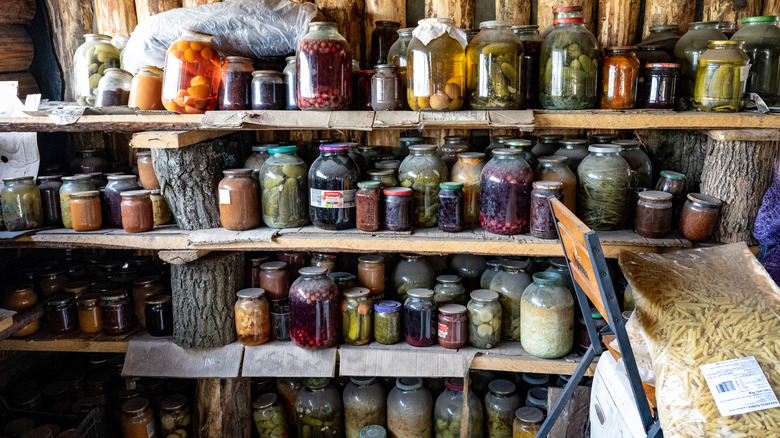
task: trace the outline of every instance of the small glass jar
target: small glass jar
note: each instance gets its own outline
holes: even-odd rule
[[[531,193],[530,232],[532,236],[542,239],[558,239],[557,227],[550,208],[549,199],[554,197],[560,201],[564,201],[563,183],[555,181],[537,181],[533,183],[533,189]]]
[[[480,31],[469,44],[466,53],[466,64],[468,99],[469,105],[474,109],[519,109],[523,100],[522,73],[521,69],[524,51],[524,46],[510,28],[511,23],[500,20],[480,22]]]
[[[439,308],[438,323],[438,343],[443,347],[449,349],[458,349],[464,346],[468,338],[468,319],[466,307],[460,304],[446,304]]]
[[[144,298],[144,315],[145,327],[151,336],[158,337],[171,336],[173,333],[173,319],[172,298],[167,295],[154,295]]]
[[[544,420],[544,414],[540,409],[533,407],[523,407],[516,410],[513,425],[513,438],[535,438],[542,425],[542,421]]]
[[[398,378],[394,388],[390,391],[387,401],[387,411],[388,431],[392,437],[401,438],[431,438],[433,434],[432,428],[433,408],[433,399],[429,390],[423,384],[422,378]]]
[[[413,190],[409,188],[399,187],[382,190],[385,197],[385,204],[384,213],[385,211],[384,224],[389,231],[408,231],[412,229],[413,201]]]
[[[632,46],[624,47],[609,47],[605,49],[605,55],[601,67],[601,80],[602,84],[601,103],[600,108],[605,109],[633,109],[636,103],[637,91],[640,69],[640,62],[636,55],[636,47]]]
[[[317,252],[313,252],[310,262],[310,266],[316,267],[320,267],[326,269],[326,275],[330,275],[335,269],[336,265],[336,255]]]
[[[699,58],[706,49],[710,40],[727,40],[726,35],[718,29],[719,21],[711,21],[709,22],[695,22],[690,24],[687,31],[676,43],[674,49],[674,62],[680,63],[680,74],[679,95],[689,98],[694,96],[694,87],[697,75],[697,68]]]
[[[150,151],[145,151],[136,153],[137,159],[138,173],[140,182],[142,187],[147,190],[151,190],[160,189],[160,185],[154,170],[151,153]]]
[[[101,295],[96,293],[89,293],[77,296],[77,310],[79,325],[80,328],[83,333],[88,334],[98,333],[102,331],[102,315],[99,306],[101,299]]]
[[[302,110],[348,110],[352,95],[351,85],[352,69],[352,55],[349,44],[339,33],[335,23],[321,22],[311,22],[309,26],[309,31],[299,43],[296,58],[297,105]]]
[[[442,275],[437,277],[436,278],[437,283],[434,289],[434,299],[439,307],[440,306],[450,303],[464,305],[466,304],[466,290],[462,283],[462,278],[456,275]]]
[[[128,300],[128,296],[126,292],[121,290],[116,290],[103,294],[101,303],[100,304],[103,333],[110,336],[120,336],[129,333],[133,325],[133,311],[132,306]]]
[[[78,318],[76,306],[74,298],[67,295],[60,294],[49,297],[45,302],[45,314],[48,321],[49,331],[53,334],[57,335],[62,334],[66,334],[75,331],[78,327]]]
[[[404,337],[407,344],[417,347],[427,347],[435,344],[437,339],[437,308],[435,300],[433,299],[434,293],[431,289],[412,289],[407,292],[408,296],[404,303],[403,309],[404,319]]]
[[[671,225],[673,209],[672,200],[672,195],[666,192],[652,191],[639,192],[639,201],[636,207],[636,231],[640,236],[648,238],[662,238],[668,235],[671,231]]]
[[[408,254],[401,254],[401,259],[397,264],[393,273],[393,286],[402,301],[406,300],[408,291],[415,288],[432,289],[435,285],[435,272],[424,256]]]
[[[576,204],[577,178],[575,174],[568,166],[568,157],[553,155],[551,156],[544,156],[539,158],[539,166],[535,172],[535,179],[538,181],[556,181],[563,184],[563,204],[572,211],[575,211]]]
[[[251,84],[251,110],[282,110],[285,106],[284,97],[285,99],[285,92],[283,78],[280,72],[269,70],[251,72],[252,77]]]
[[[379,231],[381,225],[380,220],[382,213],[382,187],[380,182],[375,181],[358,182],[358,190],[356,196],[356,226],[358,230],[369,232]]]
[[[436,400],[434,411],[434,421],[437,438],[450,437],[460,437],[464,404],[468,405],[468,431],[462,434],[474,438],[483,437],[483,409],[482,404],[474,390],[470,390],[465,401],[463,391],[464,386],[462,378],[446,378],[445,383],[445,390]]]
[[[374,111],[395,111],[402,110],[404,105],[405,89],[397,66],[393,64],[378,64],[375,68],[375,73],[371,79],[371,106]]]
[[[19,231],[36,228],[42,226],[44,222],[40,189],[35,184],[34,177],[30,176],[7,178],[3,179],[4,185],[0,197],[2,201],[2,210],[5,226],[9,231]]]
[[[451,169],[457,161],[457,156],[461,153],[465,153],[469,151],[470,146],[468,142],[468,137],[464,135],[456,135],[452,136],[444,136],[444,144],[437,150],[437,154],[445,163],[448,169]]]
[[[380,344],[389,345],[396,344],[401,340],[402,332],[402,312],[401,314],[402,307],[401,303],[394,301],[380,301],[374,305],[374,340]]]
[[[108,68],[98,83],[95,107],[101,107],[124,106],[128,105],[129,97],[133,76],[131,73],[119,68]]]
[[[502,336],[507,340],[520,341],[521,320],[520,316],[522,294],[526,287],[532,283],[531,278],[526,272],[527,262],[512,260],[501,260],[501,270],[495,275],[491,281],[489,289],[499,294],[499,298],[502,310]]]
[[[296,60],[295,56],[289,56],[285,59],[286,65],[282,72],[285,91],[285,110],[299,110],[297,103],[296,96],[297,81],[296,77],[297,69]]]
[[[769,107],[776,106],[780,104],[780,49],[780,30],[777,16],[759,16],[757,17],[745,17],[741,19],[742,27],[730,38],[735,41],[744,41],[743,48],[750,58],[751,66],[747,83],[747,92],[757,93]]]
[[[271,329],[270,329],[269,306],[268,302],[265,296],[265,290],[258,288],[241,289],[237,293],[238,299],[234,306],[236,326],[236,333],[239,341],[245,345],[252,346],[262,345],[270,340]]]
[[[513,425],[516,410],[522,405],[522,401],[519,395],[517,394],[515,385],[508,380],[498,379],[490,382],[488,386],[489,391],[485,397],[485,412],[487,431],[487,437],[506,438],[513,438]]]
[[[457,154],[457,162],[452,166],[451,179],[456,182],[463,184],[463,196],[464,224],[475,224],[479,223],[480,203],[480,176],[485,164],[484,158],[486,154],[477,152],[465,152]]]
[[[306,380],[304,388],[299,391],[295,405],[297,416],[297,437],[326,438],[337,438],[342,436],[343,425],[342,401],[338,390],[331,384],[329,378],[310,378]]]
[[[179,394],[174,394],[163,399],[160,403],[160,408],[159,415],[162,434],[167,437],[173,434],[184,437],[188,436],[192,434],[191,420],[191,411],[186,396]]]
[[[675,63],[646,64],[643,84],[644,90],[640,93],[641,99],[639,107],[650,109],[673,109],[675,104],[678,79],[680,65]]]
[[[709,41],[707,48],[699,57],[698,62],[692,106],[695,110],[709,112],[736,112],[744,107],[743,101],[750,68],[750,59],[744,51],[742,41],[725,41]]]
[[[223,227],[228,230],[237,231],[252,229],[260,226],[260,212],[259,185],[252,175],[252,169],[231,169],[223,171],[224,177],[218,184],[220,220]]]
[[[33,284],[16,284],[9,287],[3,297],[2,306],[5,309],[17,312],[21,312],[33,306],[38,303],[38,297],[34,290]],[[36,333],[40,327],[40,320],[34,320],[11,335],[13,337],[24,337]]]
[[[687,195],[687,200],[684,205],[680,216],[679,227],[679,231],[684,238],[694,242],[701,242],[710,240],[714,233],[722,203],[720,200],[714,197],[698,193],[692,193]]]
[[[128,106],[139,109],[143,111],[165,110],[161,98],[163,79],[163,70],[154,66],[140,66],[132,80],[128,102]]]
[[[407,99],[412,111],[458,111],[464,103],[466,86],[466,73],[465,50],[467,43],[464,32],[455,26],[455,22],[447,18],[428,18],[419,21],[407,50]],[[439,35],[431,39],[423,37],[423,35]]]
[[[685,200],[686,180],[685,174],[667,170],[662,170],[660,173],[660,177],[655,186],[655,190],[671,193],[673,197],[672,201],[674,206],[674,217],[679,216],[679,212]]]
[[[105,188],[104,197],[104,213],[103,221],[106,226],[112,228],[123,228],[121,207],[122,199],[121,192],[133,191],[141,189],[138,183],[138,178],[134,175],[115,175],[108,177],[108,182]]]
[[[125,402],[121,407],[122,412],[121,419],[121,425],[122,433],[125,438],[158,438],[158,433],[154,414],[147,399],[140,397],[136,397]]]
[[[38,176],[38,186],[41,195],[42,211],[45,225],[50,226],[58,227],[62,226],[61,210],[59,196],[59,192],[62,182],[60,181],[61,175],[54,175],[50,176]]]
[[[293,281],[299,277],[299,270],[309,265],[308,253],[297,251],[280,251],[275,254],[277,260],[282,261],[288,264],[288,270],[291,281]]]
[[[162,102],[167,110],[183,114],[202,114],[207,111],[215,110],[217,105],[218,91],[222,76],[221,71],[221,61],[219,53],[211,42],[212,36],[207,34],[184,29],[180,37],[169,47],[166,54],[162,93]]]
[[[505,140],[504,145],[507,148],[521,151],[521,156],[529,165],[534,171],[538,166],[538,159],[531,151],[533,147],[531,140],[525,139],[514,138]]]
[[[354,84],[353,87],[353,93],[351,109],[362,111],[372,111],[372,79],[375,73],[375,70],[362,70],[353,73],[352,80]]]
[[[368,289],[355,287],[344,291],[344,298],[341,305],[342,313],[342,328],[343,342],[349,345],[366,345],[371,341],[373,317],[373,304],[370,298]]]
[[[258,397],[252,404],[253,412],[253,421],[258,434],[260,438],[288,438],[288,425],[285,416],[285,411],[276,394],[272,393],[265,393]]]
[[[146,328],[145,311],[145,302],[146,298],[156,295],[164,294],[166,291],[161,281],[160,276],[156,275],[153,275],[139,278],[133,282],[132,297],[134,305],[135,314],[141,327]]]
[[[594,145],[587,148],[591,152],[578,168],[578,183],[577,216],[589,227],[594,230],[618,230],[625,226],[630,204],[631,170],[627,162],[619,154],[619,147],[614,145]]]
[[[592,108],[597,104],[598,89],[599,43],[585,26],[585,19],[580,17],[554,19],[554,29],[543,41],[540,58],[540,102],[544,109],[583,109]]]
[[[151,192],[147,190],[135,190],[131,191],[121,192],[122,202],[121,201],[122,222],[122,226],[125,231],[129,233],[150,232],[154,227],[154,216],[151,197]]]
[[[305,162],[296,155],[297,146],[283,146],[269,149],[271,156],[263,165],[259,173],[262,195],[263,222],[269,227],[274,228],[302,227],[308,223],[308,168]]]
[[[523,348],[531,355],[544,359],[553,359],[562,357],[571,351],[573,345],[574,327],[574,301],[570,292],[562,286],[562,277],[555,273],[543,272],[533,274],[533,284],[526,288],[522,295],[521,316],[521,340]]]
[[[290,341],[290,306],[276,304],[271,307],[271,329],[273,338],[278,341]]]
[[[150,191],[150,198],[152,206],[154,226],[158,226],[168,224],[173,221],[173,216],[169,206],[165,197],[161,194],[161,190],[158,189]]]
[[[63,183],[60,189],[59,195],[62,221],[65,228],[72,228],[70,206],[70,194],[76,192],[92,191],[97,190],[88,176],[67,176],[62,178]]]
[[[334,282],[339,290],[340,297],[346,290],[356,287],[355,281],[356,276],[348,272],[332,272],[328,275]]]
[[[259,287],[265,290],[265,296],[271,301],[277,301],[287,299],[289,293],[290,283],[288,267],[287,263],[278,261],[262,263],[259,267]]]
[[[650,188],[652,181],[652,162],[646,153],[642,151],[640,142],[637,140],[615,140],[613,144],[620,146],[620,156],[624,158],[629,165],[631,172],[631,188],[639,187]]]
[[[327,276],[327,269],[319,267],[307,267],[300,270],[300,277],[291,285],[289,302],[291,311],[291,338],[296,345],[303,348],[323,349],[332,347],[338,341],[339,333],[339,323],[341,317],[337,303],[338,299],[338,289],[334,282]]]
[[[221,79],[218,90],[218,106],[220,110],[245,110],[252,109],[253,99],[253,92],[252,79],[254,70],[251,59],[238,56],[226,56],[221,71]]]
[[[523,46],[522,72],[521,74],[522,80],[521,84],[523,97],[523,103],[521,108],[526,109],[540,108],[538,92],[539,88],[540,56],[543,39],[539,33],[539,25],[521,25],[519,26],[512,26],[511,30],[520,40]]]
[[[502,307],[499,301],[499,296],[496,292],[488,290],[477,290],[470,294],[471,299],[468,304],[469,318],[469,344],[477,348],[488,349],[496,347],[500,343],[502,335]]]
[[[532,189],[533,171],[529,165],[522,158],[522,151],[513,149],[495,149],[493,153],[493,157],[484,167],[481,175],[480,194],[481,208],[480,223],[485,230],[491,233],[505,235],[514,235],[528,232],[529,228],[530,202],[530,193]]]
[[[102,220],[101,205],[98,191],[89,191],[85,192],[75,192],[70,194],[70,204],[71,225],[74,231],[93,231],[102,228]]]
[[[77,103],[82,106],[95,106],[98,86],[100,80],[108,69],[120,67],[120,52],[112,45],[110,36],[97,34],[84,35],[85,41],[77,50],[73,58],[74,92]]]
[[[439,200],[439,207],[438,228],[443,231],[448,232],[459,232],[463,230],[464,226],[464,203],[463,184],[459,182],[447,182],[440,183]]]
[[[665,50],[665,46],[662,44],[652,44],[646,45],[638,44],[636,56],[639,60],[640,69],[639,70],[639,76],[637,92],[637,103],[647,100],[644,94],[644,79],[648,64],[661,63],[672,63],[672,58]]]
[[[48,297],[61,292],[68,281],[65,269],[56,264],[45,268],[35,274],[37,290],[42,297]]]
[[[410,155],[404,159],[399,169],[400,186],[412,188],[414,198],[415,224],[422,227],[430,227],[437,225],[439,200],[439,184],[448,180],[449,173],[446,165],[439,157],[435,155],[436,147],[432,145],[415,145],[409,147]]]
[[[320,146],[320,155],[312,165],[309,171],[309,182],[310,196],[309,215],[313,224],[319,228],[327,230],[340,230],[354,228],[356,224],[356,205],[355,198],[360,177],[360,171],[357,165],[347,154],[348,146],[343,144]]]

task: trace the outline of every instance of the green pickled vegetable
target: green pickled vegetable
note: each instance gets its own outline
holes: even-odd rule
[[[508,27],[485,28],[470,44],[467,51],[467,81],[469,102],[472,108],[479,109],[518,109],[522,103],[521,78],[523,51],[522,44],[518,42]]]
[[[364,345],[369,343],[371,338],[373,315],[373,305],[370,298],[368,296],[357,298],[347,298],[342,301],[342,333],[345,343],[349,345]]]
[[[287,429],[288,427],[283,408],[280,404],[275,404],[264,409],[256,409],[253,414],[253,418],[257,432],[260,438],[287,438],[288,434]]]
[[[598,45],[594,37],[583,25],[563,25],[556,27],[543,43],[540,58],[542,69],[540,73],[540,100],[544,109],[581,109],[592,108],[597,103],[598,87],[598,77],[599,52]]]
[[[379,344],[390,345],[397,343],[401,340],[401,312],[375,312],[374,323],[374,338]]]
[[[486,420],[488,433],[488,437],[493,438],[511,438],[513,433],[514,412],[504,412],[494,409],[486,405]]]
[[[743,100],[747,77],[741,77],[741,62],[728,63],[714,62],[700,58],[694,89],[693,107],[699,111],[716,112],[737,112],[743,105]]]
[[[261,185],[262,199],[263,220],[267,226],[275,228],[299,227],[308,224],[308,171],[304,162],[298,156],[278,153],[266,160],[259,172]]]

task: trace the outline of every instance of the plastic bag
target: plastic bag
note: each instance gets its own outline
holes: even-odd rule
[[[744,243],[661,254],[640,254],[624,251],[620,253],[619,264],[634,290],[636,309],[640,314],[656,377],[656,394],[661,424],[665,438],[676,437],[780,437],[780,408],[761,410],[739,415],[721,416],[701,370],[701,365],[752,356],[756,359],[776,395],[780,387],[780,291]]]
[[[639,312],[632,312],[631,316],[625,326],[638,370],[643,383],[653,386],[655,386],[655,376],[652,364],[652,361],[647,344],[644,331],[642,327],[641,317]],[[610,343],[610,347],[622,353],[618,344],[617,338]],[[622,357],[618,362],[625,372],[625,369]]]
[[[124,68],[134,74],[139,66],[150,65],[163,68],[166,51],[173,42],[178,39],[183,28],[214,35],[212,42],[223,56],[234,55],[258,59],[262,57],[284,55],[294,52],[298,43],[306,33],[308,24],[316,14],[317,10],[313,3],[298,4],[287,0],[233,0],[226,2],[208,4],[195,7],[175,9],[155,15],[145,20],[135,28],[123,54]]]

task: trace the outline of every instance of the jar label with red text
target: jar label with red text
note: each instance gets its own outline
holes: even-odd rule
[[[449,328],[446,324],[438,323],[438,337],[441,338],[445,338],[448,336]]]
[[[310,202],[311,206],[325,208],[352,208],[356,207],[355,197],[356,193],[356,190],[347,190],[343,191],[333,190],[326,190],[310,189]]]

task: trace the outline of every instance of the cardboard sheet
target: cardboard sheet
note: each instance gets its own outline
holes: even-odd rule
[[[400,343],[393,345],[382,345],[375,342],[365,346],[353,346],[343,345],[339,347],[340,375],[349,376],[375,376],[434,377],[461,377],[465,375],[473,358],[480,350],[469,347],[458,350],[446,349],[437,345],[424,348],[414,347],[404,343]]]
[[[335,347],[323,350],[309,350],[297,347],[290,342],[275,341],[270,343],[254,347],[245,347],[244,361],[241,375],[245,377],[334,377],[336,372],[336,362],[338,349]]]
[[[232,231],[222,228],[216,228],[214,229],[209,229],[194,231],[189,234],[188,243],[190,245],[224,244],[242,242],[271,242],[280,230],[275,229],[265,228],[243,231]]]
[[[264,128],[299,128],[308,130],[315,129],[325,130],[329,129],[372,130],[375,113],[366,111],[350,111],[324,112],[316,111],[219,111],[217,112],[207,112],[202,121],[202,129],[223,129]]]
[[[206,349],[185,349],[178,346],[169,338],[156,338],[146,334],[130,340],[122,372],[123,376],[141,377],[148,376],[187,378],[233,378],[238,377],[244,348],[243,344],[236,342],[223,347]]]

